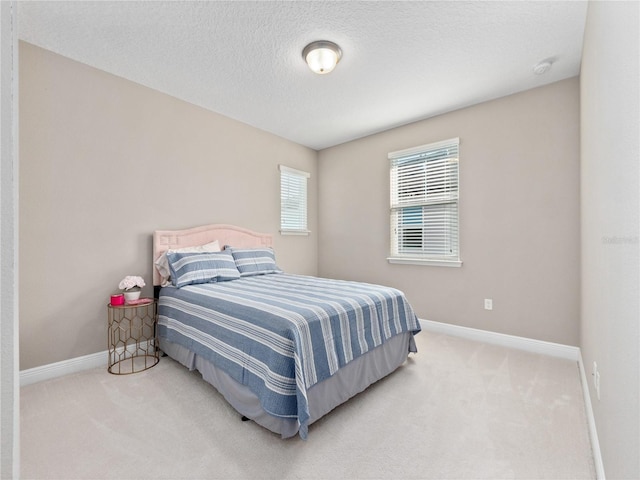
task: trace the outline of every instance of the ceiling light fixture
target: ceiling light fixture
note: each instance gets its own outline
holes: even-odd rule
[[[323,40],[319,41],[315,41],[307,45],[302,52],[302,57],[312,71],[318,74],[326,74],[331,72],[340,60],[342,55],[342,51],[338,45],[332,42]]]

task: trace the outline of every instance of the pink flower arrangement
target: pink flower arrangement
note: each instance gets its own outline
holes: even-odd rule
[[[125,290],[129,290],[137,287],[141,288],[145,286],[145,283],[142,277],[138,276],[126,276],[119,284],[119,288]]]

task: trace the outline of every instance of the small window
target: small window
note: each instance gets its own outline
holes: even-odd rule
[[[448,266],[460,266],[458,222],[459,174],[459,138],[390,153],[388,157],[390,161],[391,208],[390,213],[391,235],[391,254],[387,261],[395,263],[426,264]]]
[[[309,235],[307,223],[307,180],[310,176],[310,173],[279,165],[281,181],[281,223],[280,232],[284,235],[288,234],[293,235]]]

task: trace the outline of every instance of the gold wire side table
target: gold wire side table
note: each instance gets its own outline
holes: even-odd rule
[[[156,300],[152,300],[148,304],[124,305],[115,306],[108,303],[108,369],[109,373],[120,375],[135,373],[151,368],[159,362],[159,352],[157,348],[156,327]]]

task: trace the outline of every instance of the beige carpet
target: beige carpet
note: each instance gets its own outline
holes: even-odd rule
[[[308,440],[284,440],[251,422],[241,422],[238,415],[211,386],[168,358],[147,372],[124,376],[109,375],[105,369],[93,370],[24,387],[21,391],[21,478],[94,479],[252,479],[265,478],[282,479],[483,479],[587,479],[595,477],[577,363],[426,332],[416,336],[419,350],[403,367],[311,426]]]

